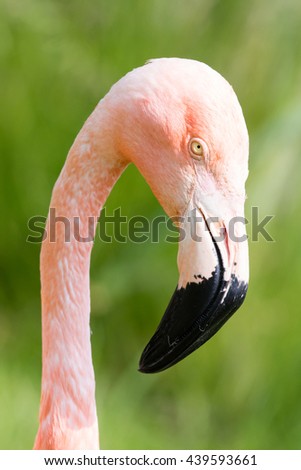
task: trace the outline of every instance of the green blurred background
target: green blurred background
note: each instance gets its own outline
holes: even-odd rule
[[[268,243],[261,237],[250,245],[251,282],[247,298],[242,308],[211,341],[172,369],[158,375],[146,376],[136,372],[140,353],[154,331],[177,282],[176,245],[163,243],[164,229],[159,244],[102,244],[98,239],[93,250],[91,276],[93,353],[97,384],[97,399],[102,447],[106,449],[164,449],[301,448],[301,315],[300,311],[301,273],[301,183],[301,3],[297,0],[255,0],[251,2],[228,0],[127,0],[70,1],[48,0],[0,0],[0,164],[1,192],[0,270],[0,448],[31,448],[38,425],[41,363],[39,276],[39,245],[26,243],[28,219],[37,214],[46,215],[52,187],[64,162],[68,150],[83,122],[112,84],[128,71],[150,58],[169,56],[193,58],[206,62],[225,76],[239,95],[250,133],[250,175],[247,186],[248,196],[246,211],[249,217],[252,206],[258,206],[262,217],[268,214],[276,215],[267,227],[275,242]],[[121,205],[123,215],[143,214],[151,219],[163,212],[140,174],[132,165],[122,176],[107,202],[108,214]]]

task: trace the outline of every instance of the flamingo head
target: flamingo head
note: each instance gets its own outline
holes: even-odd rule
[[[154,335],[144,350],[140,362],[140,372],[155,372],[163,370],[178,362],[211,338],[240,306],[245,298],[248,284],[248,247],[246,238],[244,218],[245,184],[248,173],[248,133],[241,108],[233,89],[223,77],[206,65],[196,61],[181,59],[157,59],[131,72],[116,84],[109,95],[117,128],[116,149],[119,154],[125,156],[138,167],[168,215],[175,218],[180,230],[180,237],[178,257],[179,277],[178,284],[164,315]],[[122,106],[116,104],[121,93],[123,97]]]

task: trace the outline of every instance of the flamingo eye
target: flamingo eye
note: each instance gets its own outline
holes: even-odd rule
[[[198,138],[194,138],[190,140],[189,147],[190,154],[194,159],[199,160],[200,160],[206,157],[207,151],[207,147],[205,143],[205,142]]]

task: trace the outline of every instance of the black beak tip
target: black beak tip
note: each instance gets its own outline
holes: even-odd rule
[[[138,369],[138,372],[145,373],[143,374],[148,374],[157,373],[162,371],[166,369],[172,365],[173,364],[169,364],[165,366],[162,366],[161,362],[159,360],[158,363],[148,363],[147,361],[143,361],[143,358],[141,358]]]
[[[140,372],[144,374],[151,374],[156,373],[162,371],[160,370],[154,370],[151,368],[146,367],[148,366],[143,367],[145,366],[140,367],[139,365],[138,372]]]
[[[214,282],[207,281],[202,284],[190,284],[184,289],[176,290],[156,332],[142,353],[139,365],[138,371],[147,374],[159,372],[172,366],[184,358],[211,338],[242,304],[248,287],[246,283],[240,282],[233,275],[231,281],[222,283],[214,296],[214,301],[208,293],[212,293]]]
[[[138,372],[139,372],[143,373],[148,374],[153,372],[146,366],[142,364],[139,364]]]
[[[143,363],[142,358],[143,357],[141,357],[138,368],[138,372],[145,373],[150,373],[150,371],[148,367]]]
[[[160,355],[160,346],[153,337],[145,348],[141,356],[139,363],[138,371],[142,373],[149,374],[159,372],[167,367],[162,367],[162,358]]]

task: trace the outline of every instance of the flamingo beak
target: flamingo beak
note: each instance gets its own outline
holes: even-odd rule
[[[248,287],[248,244],[242,217],[237,217],[236,228],[232,218],[209,217],[203,209],[193,204],[194,208],[189,213],[191,217],[185,217],[183,228],[184,237],[179,244],[178,263],[180,274],[179,282],[162,319],[154,335],[142,353],[139,366],[139,371],[146,373],[158,372],[168,368],[183,359],[210,339],[224,324],[243,303]]]

